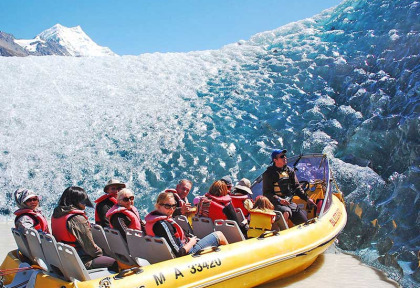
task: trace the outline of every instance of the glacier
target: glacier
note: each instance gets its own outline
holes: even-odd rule
[[[80,185],[86,189],[93,200],[99,196],[106,181],[112,177],[126,181],[136,194],[136,205],[143,215],[152,209],[156,195],[167,187],[173,188],[180,178],[190,178],[194,183],[190,198],[206,192],[212,181],[228,174],[237,180],[243,177],[254,179],[269,165],[269,156],[273,148],[287,148],[290,154],[325,152],[331,159],[335,179],[345,196],[349,217],[347,226],[339,238],[339,248],[359,256],[367,263],[383,270],[404,287],[417,287],[420,277],[418,254],[420,249],[420,116],[420,3],[416,1],[390,1],[345,0],[341,4],[318,15],[225,46],[218,50],[198,51],[186,53],[158,53],[127,56],[77,58],[53,56],[14,58],[0,57],[0,121],[2,129],[0,136],[0,185],[4,192],[0,196],[0,213],[4,219],[12,219],[15,206],[11,194],[19,187],[27,187],[41,193],[44,211],[49,216],[61,193],[68,185]]]

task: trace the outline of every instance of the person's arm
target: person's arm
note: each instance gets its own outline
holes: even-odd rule
[[[69,230],[75,237],[77,241],[80,245],[86,254],[87,254],[94,258],[102,255],[102,249],[95,244],[91,231],[90,225],[87,219],[81,215],[75,215],[67,221]]]
[[[108,218],[107,219],[106,214],[111,207],[105,203],[101,202],[103,203],[99,203],[97,209],[98,216],[100,220],[100,225],[104,227],[108,227],[110,226],[110,222]]]
[[[303,200],[308,201],[308,197],[302,188],[297,177],[296,173],[291,169],[289,171],[289,176],[291,180],[292,188],[295,194]]]
[[[126,239],[126,232],[130,223],[130,221],[127,216],[121,213],[113,214],[110,220],[111,223],[113,228],[118,230],[124,239]]]
[[[27,215],[22,215],[17,219],[15,221],[15,226],[17,230],[21,232],[25,231],[25,228],[32,228],[35,226],[35,222],[34,219]]]
[[[223,208],[223,212],[226,216],[228,220],[232,220],[236,222],[244,235],[246,235],[247,231],[249,228],[246,219],[245,222],[239,222],[234,208],[231,202]]]
[[[178,257],[186,255],[188,251],[187,252],[185,248],[182,244],[181,240],[175,237],[174,233],[174,229],[170,223],[166,221],[159,221],[155,223],[153,227],[153,231],[157,237],[161,237],[165,238],[165,239],[171,248],[176,257]]]

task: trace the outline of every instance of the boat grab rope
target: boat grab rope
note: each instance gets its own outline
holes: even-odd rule
[[[0,269],[0,277],[3,276],[13,274],[15,274],[19,272],[30,270],[40,269],[42,268],[36,265],[32,265],[34,266],[26,267],[22,267],[7,269]]]

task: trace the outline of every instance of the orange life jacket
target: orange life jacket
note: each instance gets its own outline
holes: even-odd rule
[[[15,222],[16,224],[16,220],[20,217],[24,215],[26,215],[30,217],[33,221],[33,228],[37,230],[42,232],[49,233],[48,223],[46,219],[41,213],[40,211],[35,211],[31,209],[25,208],[27,209],[20,209],[14,212],[15,216],[16,214]]]
[[[97,223],[97,224],[101,222],[101,218],[100,220],[99,215],[96,208],[98,207],[98,204],[108,199],[112,202],[112,203],[117,204],[117,199],[116,201],[115,195],[107,193],[103,195],[94,201],[96,203],[95,212],[95,223]]]
[[[77,210],[72,210],[70,211],[66,214],[58,218],[52,217],[51,220],[51,224],[53,236],[55,237],[58,242],[62,242],[71,246],[75,247],[79,246],[79,245],[76,238],[68,229],[67,223],[70,218],[73,217],[77,215],[81,215],[86,218],[87,221],[89,219],[86,215],[84,210],[79,210],[75,209]]]
[[[141,226],[140,217],[138,211],[133,205],[131,209],[128,209],[122,206],[116,204],[106,213],[106,217],[111,221],[111,217],[116,214],[120,213],[125,215],[130,219],[130,223],[128,227],[129,228],[131,229],[142,230]],[[113,226],[110,221],[110,227],[115,228]]]
[[[156,222],[161,221],[163,220],[168,222],[174,227],[176,232],[175,235],[176,238],[181,239],[182,242],[185,243],[187,239],[182,228],[178,225],[172,217],[169,217],[165,215],[157,214],[153,213],[156,211],[154,211],[150,213],[145,217],[146,224],[145,228],[146,230],[146,234],[150,236],[156,236],[154,232],[153,231],[153,227]]]
[[[245,217],[246,217],[249,215],[249,211],[245,208],[244,203],[245,200],[250,199],[247,195],[237,194],[239,195],[230,195],[230,196],[232,200],[232,206],[233,204],[234,208],[238,208],[241,209]]]
[[[211,218],[213,222],[219,219],[226,220],[227,218],[223,211],[224,207],[228,205],[232,200],[229,195],[223,196],[214,196],[206,192],[205,197],[201,197],[198,207],[197,215],[199,216]]]

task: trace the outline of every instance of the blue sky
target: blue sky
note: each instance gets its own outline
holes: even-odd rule
[[[71,27],[79,25],[97,44],[108,47],[116,53],[122,55],[135,55],[151,52],[185,52],[197,50],[218,49],[224,45],[247,39],[257,33],[277,28],[285,24],[303,19],[317,14],[325,9],[338,5],[342,0],[194,0],[37,0],[0,0],[0,31],[12,34],[18,39],[31,39],[41,32],[58,23],[64,26]]]

